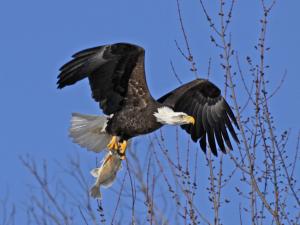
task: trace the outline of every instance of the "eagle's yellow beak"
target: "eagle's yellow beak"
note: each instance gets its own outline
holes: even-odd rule
[[[186,119],[187,123],[189,123],[190,125],[190,123],[194,125],[195,124],[195,120],[193,116],[186,116],[185,121]]]

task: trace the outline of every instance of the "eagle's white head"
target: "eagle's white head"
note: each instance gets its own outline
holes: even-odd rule
[[[164,106],[157,109],[157,110],[158,111],[153,114],[156,118],[157,122],[167,125],[174,125],[193,124],[195,123],[195,121],[194,117],[190,116],[183,112],[174,112],[171,108],[167,107]]]

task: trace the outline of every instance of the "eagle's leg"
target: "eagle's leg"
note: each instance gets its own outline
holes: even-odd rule
[[[119,154],[121,159],[124,160],[125,159],[125,155],[127,146],[127,140],[123,140],[120,144]]]
[[[113,136],[108,145],[107,146],[108,149],[111,150],[118,150],[119,149],[118,140],[117,136]]]

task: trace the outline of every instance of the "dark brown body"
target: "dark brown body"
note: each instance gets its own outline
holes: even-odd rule
[[[156,118],[153,114],[157,112],[157,108],[163,105],[155,103],[143,108],[128,108],[118,112],[114,114],[114,115],[109,121],[107,125],[106,130],[110,135],[118,136],[122,139],[127,140],[131,138],[136,136],[145,134],[150,133],[160,128],[163,124],[156,122]]]

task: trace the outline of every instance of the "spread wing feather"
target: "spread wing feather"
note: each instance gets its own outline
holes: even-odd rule
[[[226,153],[225,142],[228,148],[232,150],[232,145],[227,131],[228,129],[235,142],[240,143],[234,129],[232,123],[238,128],[238,125],[235,117],[230,107],[226,101],[221,95],[221,90],[208,80],[201,79],[197,79],[189,83],[185,84],[178,88],[161,97],[157,102],[163,103],[171,107],[176,111],[180,112],[184,112],[194,117],[196,121],[194,125],[183,125],[182,128],[191,135],[192,140],[196,142],[199,140],[200,146],[205,153],[206,151],[207,142],[208,142],[212,153],[217,156],[217,144],[222,152]]]
[[[61,67],[57,82],[58,88],[62,88],[66,86],[71,85],[82,79],[88,77],[92,93],[92,97],[97,101],[105,114],[111,114],[117,112],[126,104],[135,104],[135,106],[139,105],[146,104],[149,99],[152,99],[147,86],[145,78],[144,65],[144,49],[135,45],[124,43],[119,43],[111,45],[106,45],[87,49],[74,54],[72,60]]]

